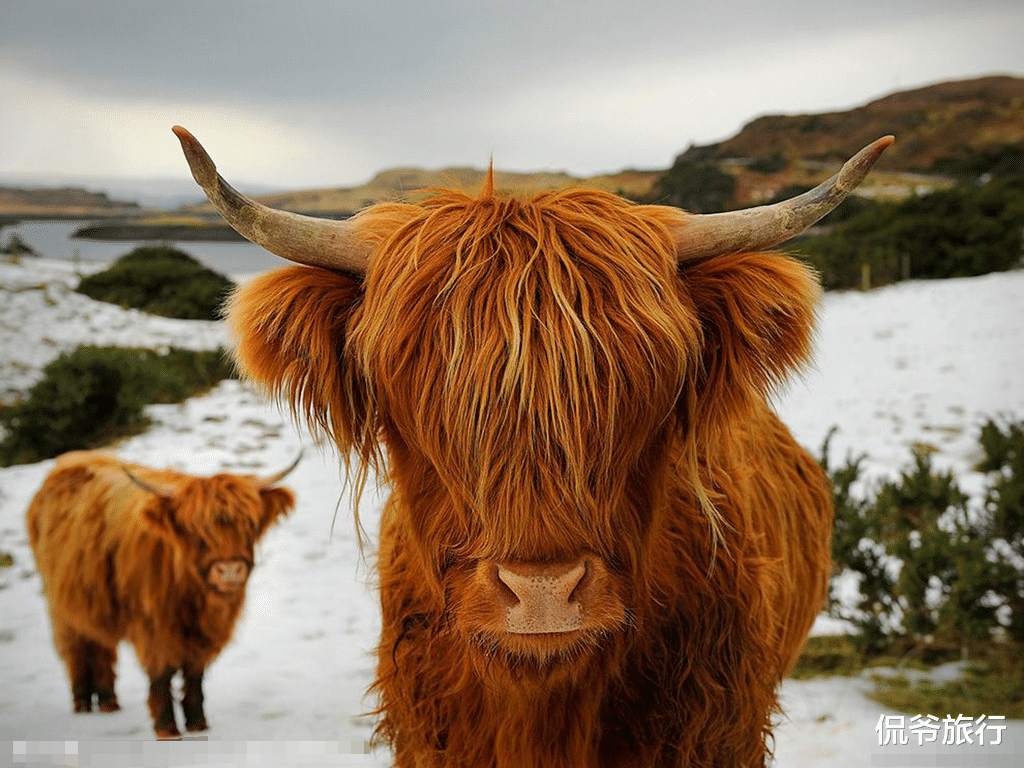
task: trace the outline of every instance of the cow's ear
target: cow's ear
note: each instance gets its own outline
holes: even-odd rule
[[[236,364],[244,376],[265,385],[272,396],[281,396],[289,401],[293,413],[304,418],[314,430],[329,433],[345,452],[361,429],[366,415],[360,411],[361,398],[352,398],[352,375],[344,355],[347,323],[361,297],[361,281],[354,276],[318,268],[294,266],[274,271],[254,279],[236,291],[227,304],[226,319],[234,340]]]
[[[175,505],[173,499],[159,496],[154,496],[143,508],[141,517],[143,522],[151,532],[176,546],[183,546],[187,544],[187,532],[180,524],[175,514]]]
[[[141,512],[142,522],[155,534],[172,543],[179,544],[186,540],[186,533],[176,517],[177,497],[177,488],[171,484],[155,482],[141,479],[127,466],[122,466],[126,480],[136,487],[132,492],[133,494],[144,493],[146,500]]]
[[[808,362],[814,329],[815,313],[821,297],[821,289],[815,272],[797,261],[777,253],[742,253],[682,264],[680,277],[698,312],[703,338],[701,357],[691,373],[696,423],[713,424],[731,420],[742,420],[747,410]]]
[[[263,509],[257,530],[257,538],[261,537],[269,527],[280,517],[288,514],[294,508],[294,495],[289,489],[280,487],[261,488],[260,495]]]

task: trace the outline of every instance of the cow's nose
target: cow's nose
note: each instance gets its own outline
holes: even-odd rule
[[[572,563],[548,564],[509,564],[496,566],[495,577],[507,590],[502,590],[508,602],[505,621],[506,631],[513,634],[542,634],[568,632],[581,628],[583,623],[582,605],[577,591],[587,574],[586,560],[581,559]]]
[[[235,559],[231,560],[221,560],[214,563],[211,567],[210,579],[218,588],[227,588],[238,587],[246,581],[249,569],[248,565],[243,559]]]

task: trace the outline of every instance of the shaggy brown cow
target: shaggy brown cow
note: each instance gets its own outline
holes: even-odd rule
[[[81,450],[62,455],[31,502],[26,515],[27,528],[49,607],[55,645],[67,667],[75,712],[90,712],[94,694],[101,712],[119,710],[114,688],[117,644],[126,637],[132,644],[151,681],[148,702],[156,734],[162,738],[179,737],[171,694],[171,680],[180,669],[184,679],[182,707],[188,731],[206,730],[202,688],[203,672],[228,642],[244,601],[246,581],[253,566],[253,546],[273,522],[295,505],[291,491],[275,486],[292,467],[266,479],[228,474],[201,477],[125,463],[108,454]]]
[[[233,298],[229,312],[242,371],[290,400],[294,412],[334,438],[343,456],[355,455],[360,488],[368,470],[385,471],[393,490],[383,514],[379,558],[383,627],[374,689],[380,701],[378,733],[392,745],[398,766],[571,766],[761,766],[766,758],[780,681],[790,668],[822,603],[830,561],[831,494],[828,479],[772,412],[765,395],[807,359],[819,288],[814,274],[795,260],[763,249],[794,236],[833,208],[862,179],[892,137],[865,148],[831,181],[785,204],[702,217],[580,189],[509,200],[494,195],[490,178],[480,197],[444,190],[420,205],[381,203],[342,223],[271,210],[233,191],[189,132],[175,128],[197,182],[236,230],[275,253],[302,264],[254,279]]]

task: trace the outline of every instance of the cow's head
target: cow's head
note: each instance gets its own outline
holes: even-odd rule
[[[297,463],[298,459],[290,467],[268,478],[225,474],[164,482],[144,479],[125,467],[125,472],[133,483],[154,498],[143,508],[142,521],[181,553],[187,568],[204,583],[212,594],[236,599],[242,595],[254,562],[254,546],[270,525],[294,506],[294,497],[290,490],[276,486]]]
[[[489,182],[479,197],[444,191],[420,205],[379,204],[344,222],[319,220],[266,208],[234,191],[217,173],[205,151],[184,129],[175,128],[196,179],[231,225],[272,252],[303,264],[255,279],[234,297],[228,313],[242,370],[289,399],[295,411],[331,435],[346,458],[353,454],[361,469],[380,465],[385,450],[394,491],[382,546],[400,546],[415,589],[477,649],[543,666],[584,653],[657,610],[657,580],[647,553],[657,542],[670,494],[687,493],[704,545],[693,548],[697,575],[714,550],[715,510],[700,481],[704,459],[730,438],[745,410],[806,357],[818,289],[813,274],[793,261],[760,251],[799,233],[838,204],[892,140],[882,139],[861,152],[831,181],[785,204],[699,217],[662,206],[637,206],[609,194],[580,190],[544,193],[530,200],[496,198]],[[668,483],[669,475],[687,477],[686,487]]]

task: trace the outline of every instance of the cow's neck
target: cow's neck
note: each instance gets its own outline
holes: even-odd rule
[[[600,704],[603,697],[596,688],[601,687],[598,670],[589,670],[591,674],[585,682],[578,679],[562,680],[550,687],[532,686],[502,688],[486,686],[481,691],[486,714],[482,721],[491,724],[488,740],[491,753],[489,762],[478,763],[503,768],[519,768],[523,766],[569,765],[584,768],[596,767],[601,728]],[[449,732],[449,747],[456,747],[457,742],[470,743],[481,740],[480,723],[460,717],[458,721],[465,733]]]

